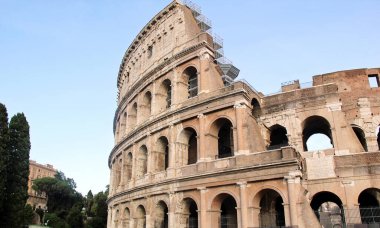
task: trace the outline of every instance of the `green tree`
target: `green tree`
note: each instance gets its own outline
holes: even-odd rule
[[[87,193],[86,197],[85,206],[86,212],[86,216],[91,217],[95,216],[94,215],[91,211],[91,209],[93,205],[94,198],[91,190]]]
[[[32,188],[38,192],[42,193],[43,191],[47,196],[48,200],[47,205],[49,212],[56,213],[62,218],[67,214],[73,205],[77,202],[82,202],[82,197],[73,187],[73,183],[65,178],[59,178],[62,176],[58,175],[55,178],[51,177],[46,177],[34,180]]]
[[[21,219],[22,223],[20,223],[25,225],[29,224],[32,224],[34,216],[35,216],[35,213],[31,205],[27,204],[26,204],[23,211]]]
[[[6,183],[7,177],[7,165],[9,158],[9,152],[8,148],[9,142],[8,117],[7,111],[5,106],[4,105],[0,103],[0,227],[5,227],[5,220],[4,216],[6,215],[4,210],[7,193]]]
[[[82,211],[82,206],[84,206],[80,203],[79,203],[75,205],[74,205],[70,210],[67,217],[67,223],[68,223],[70,227],[80,228],[84,227]]]
[[[107,224],[107,205],[106,201],[108,196],[108,190],[104,191],[106,192],[100,192],[95,195],[93,200],[93,204],[91,208],[91,213],[95,216],[89,220],[88,219],[87,226],[85,227],[92,228],[105,228]]]
[[[19,227],[23,226],[24,209],[28,195],[27,191],[28,189],[29,163],[30,142],[29,129],[29,125],[23,113],[19,113],[12,117],[9,126],[9,140],[8,151],[9,155],[6,167],[7,174],[6,175],[6,185],[5,202],[3,206],[4,212],[4,221],[5,227]]]

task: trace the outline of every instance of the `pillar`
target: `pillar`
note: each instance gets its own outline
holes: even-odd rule
[[[245,154],[249,153],[249,151],[246,145],[246,135],[244,129],[244,124],[245,126],[244,120],[247,119],[243,117],[245,117],[246,107],[244,104],[236,104],[234,105],[236,124],[236,131],[234,131],[234,140],[236,137],[236,149],[235,147],[236,154]]]
[[[289,172],[289,175],[284,178],[287,180],[289,206],[290,216],[290,225],[296,227],[298,226],[297,209],[297,196],[299,191],[300,183],[300,178],[303,174],[299,170],[295,171]]]
[[[198,135],[199,133],[198,140],[199,138],[198,145],[198,159],[199,161],[203,161],[207,160],[207,155],[206,153],[207,149],[205,148],[206,144],[205,132],[206,116],[202,114],[200,114],[197,116],[199,125],[199,130]]]
[[[200,188],[196,188],[200,191],[201,196],[200,215],[200,228],[208,228],[207,215],[207,206],[206,195],[207,191],[206,187],[198,187]]]
[[[240,208],[241,212],[240,213],[241,217],[240,222],[241,220],[241,228],[246,228],[248,227],[247,220],[248,222],[247,213],[247,202],[247,182],[238,182],[237,185],[239,185],[240,189]]]

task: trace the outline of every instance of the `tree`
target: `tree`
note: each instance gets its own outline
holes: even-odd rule
[[[9,142],[8,117],[7,111],[5,106],[4,105],[0,103],[0,227],[4,227],[5,224],[3,222],[5,218],[3,216],[5,215],[5,211],[3,211],[5,204],[7,194],[6,193],[7,168],[7,165],[9,157],[9,152],[8,148]]]
[[[91,210],[93,203],[93,195],[91,190],[90,189],[88,193],[87,193],[85,206],[86,212],[86,216],[91,217],[95,216],[94,215],[91,211]]]
[[[27,191],[28,189],[29,163],[30,142],[29,129],[29,125],[23,113],[19,113],[12,117],[8,127],[9,135],[9,140],[7,145],[5,145],[6,149],[6,158],[4,162],[5,172],[5,182],[6,190],[3,196],[4,198],[2,207],[3,211],[2,210],[1,227],[20,227],[24,225],[24,212],[29,212],[24,210],[24,209],[28,195]],[[2,125],[4,125],[4,112],[3,110],[2,119]]]
[[[93,200],[93,204],[91,208],[91,213],[95,216],[89,220],[86,227],[91,228],[105,228],[107,224],[107,205],[106,201],[108,196],[108,190],[105,192],[100,192],[95,195]]]
[[[34,180],[32,188],[40,193],[45,193],[47,196],[48,202],[47,200],[47,205],[49,212],[52,212],[61,214],[64,212],[68,213],[72,206],[78,201],[82,201],[82,197],[73,187],[73,182],[75,187],[75,182],[71,181],[73,179],[68,180],[58,172],[57,177],[46,177]]]

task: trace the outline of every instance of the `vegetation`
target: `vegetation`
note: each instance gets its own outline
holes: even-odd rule
[[[0,227],[20,227],[31,222],[33,212],[29,206],[25,206],[28,195],[29,158],[30,146],[29,125],[23,113],[19,113],[12,117],[8,125],[8,120],[6,107],[2,104],[0,104]]]
[[[106,202],[108,195],[108,189],[104,192],[99,192],[94,196],[90,190],[85,198],[80,193],[75,190],[76,184],[74,180],[65,176],[62,172],[58,172],[54,177],[44,177],[33,181],[33,189],[42,194],[46,194],[48,200],[47,204],[48,212],[38,208],[34,210],[31,206],[26,204],[28,196],[29,158],[30,147],[31,149],[29,130],[29,125],[24,114],[19,113],[12,117],[8,124],[8,116],[6,107],[0,103],[0,227],[20,228],[32,223],[33,218],[35,214],[39,215],[42,223],[55,228],[105,228],[107,221],[107,206]]]
[[[44,223],[52,227],[63,228],[82,228],[86,227],[91,228],[102,228],[106,227],[107,217],[107,206],[106,201],[109,191],[97,193],[94,198],[90,190],[86,197],[84,197],[75,190],[76,186],[75,181],[70,178],[66,178],[62,172],[58,172],[54,177],[46,177],[34,180],[33,185],[33,189],[41,193],[46,193],[48,200],[47,206],[48,210],[43,216],[44,218]]]

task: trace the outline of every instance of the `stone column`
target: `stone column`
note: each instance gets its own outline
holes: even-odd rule
[[[135,184],[136,175],[137,161],[136,163],[137,159],[137,147],[136,143],[133,143],[132,148],[132,165],[131,174],[130,187],[133,187]]]
[[[169,148],[168,152],[169,158],[169,162],[167,170],[167,177],[173,177],[175,176],[174,167],[175,169],[176,159],[176,155],[175,144],[177,132],[173,124],[172,123],[169,127],[168,144]]]
[[[150,174],[152,171],[152,167],[153,169],[152,164],[153,164],[152,159],[152,154],[154,146],[152,142],[152,137],[150,133],[149,132],[146,136],[146,140],[147,154],[147,174]]]
[[[196,188],[200,191],[201,196],[200,215],[200,228],[206,228],[210,227],[207,225],[209,224],[207,220],[207,208],[206,195],[207,191],[206,187],[198,187],[200,188]]]
[[[180,225],[179,224],[180,221],[176,221],[175,211],[176,207],[176,196],[175,192],[171,192],[170,194],[169,192],[169,197],[168,214],[168,227],[176,227],[176,224]]]
[[[247,182],[238,182],[237,185],[239,185],[240,189],[240,198],[241,222],[241,226],[242,228],[246,228],[248,227],[247,220],[248,222],[247,213],[247,208],[248,210],[247,203],[247,191],[246,186],[247,188]]]
[[[125,156],[126,157],[125,153],[127,152],[123,151],[121,157],[122,157],[122,161],[120,169],[120,183],[119,185],[122,192],[125,188],[126,180],[126,160]]]
[[[243,104],[236,104],[234,105],[236,124],[236,130],[237,131],[233,132],[237,134],[233,136],[236,138],[236,143],[237,143],[235,151],[236,151],[236,154],[246,154],[250,152],[247,150],[246,141],[246,135],[244,129],[244,122],[245,118],[244,118],[246,110],[246,106]]]
[[[110,207],[108,207],[108,208],[107,212],[108,210],[107,218],[107,227],[111,227],[112,221],[112,208]]]
[[[298,226],[297,209],[297,193],[299,192],[300,178],[301,176],[302,178],[302,174],[299,170],[295,171],[289,172],[289,175],[284,177],[287,181],[288,191],[288,195],[290,216],[290,220],[291,226]],[[288,224],[285,225],[288,226]]]
[[[200,114],[197,116],[199,125],[198,140],[199,138],[198,145],[198,160],[200,161],[204,161],[208,158],[207,157],[205,146],[206,146],[205,129],[204,130],[205,124],[206,116],[202,115],[204,114]]]
[[[346,198],[345,203],[343,200],[343,205],[338,206],[342,206],[341,210],[344,210],[344,218],[347,225],[351,224],[360,224],[362,223],[360,213],[360,208],[358,203],[358,199],[353,197],[350,197],[350,193],[355,191],[354,190],[355,186],[355,182],[352,180],[345,180],[340,183],[343,185],[345,193]]]

